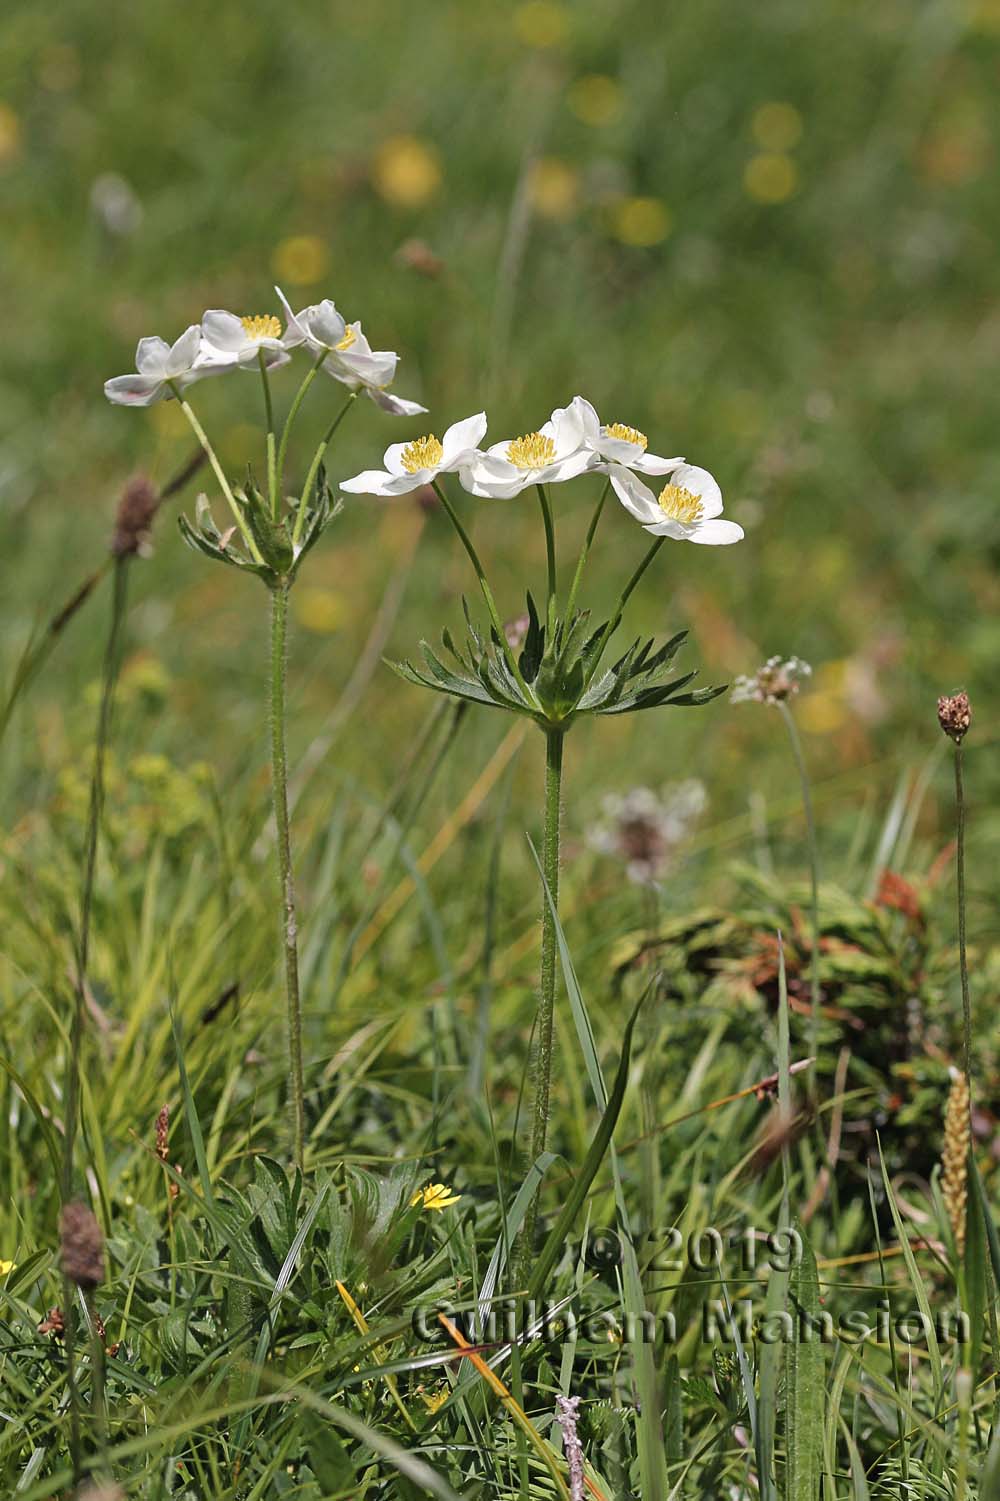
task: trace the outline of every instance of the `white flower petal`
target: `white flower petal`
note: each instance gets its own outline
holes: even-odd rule
[[[663,514],[653,493],[629,470],[621,466],[613,466],[609,472],[612,486],[621,503],[632,516],[645,525],[662,522]]]
[[[240,319],[232,313],[218,309],[206,310],[201,325],[203,340],[215,350],[234,355],[240,352],[248,342],[247,333]]]
[[[296,347],[306,342],[307,338],[307,333],[279,287],[275,286],[275,291],[284,312],[286,326],[283,341],[286,347],[291,348]]]
[[[691,530],[686,540],[696,543],[711,545],[730,545],[744,538],[744,531],[737,523],[719,518],[705,520]]]
[[[575,419],[579,426],[583,440],[595,447],[600,439],[601,424],[597,411],[589,401],[579,395],[574,397],[567,410],[574,414]]]
[[[416,475],[404,474],[392,474],[373,470],[363,472],[352,478],[341,482],[339,488],[348,493],[356,493],[380,496],[403,494],[427,482],[427,477],[432,471],[419,471]]]
[[[333,349],[345,337],[346,323],[331,300],[326,299],[309,310],[310,314],[308,324],[309,332],[318,344]]]
[[[143,375],[157,375],[162,376],[166,369],[171,352],[170,347],[162,338],[151,336],[139,340],[136,351],[136,370]]]
[[[552,414],[551,422],[545,426],[550,428],[556,450],[557,458],[562,459],[576,452],[584,443],[584,427],[580,412],[572,405],[570,408],[558,409]]]
[[[129,406],[146,407],[162,398],[167,393],[162,377],[152,374],[137,373],[113,378],[105,382],[104,387],[105,396],[111,403]]]
[[[366,393],[374,403],[382,409],[393,415],[410,416],[425,413],[428,409],[419,403],[399,397],[385,390],[367,388]]]
[[[638,472],[656,476],[669,474],[680,466],[685,464],[685,459],[681,456],[666,458],[640,451],[636,456],[622,461]]]
[[[185,331],[175,342],[170,350],[165,373],[172,377],[187,373],[192,369],[199,351],[201,340],[201,332],[200,325],[196,324],[188,327]]]
[[[453,424],[446,429],[441,440],[443,453],[442,466],[455,464],[461,456],[472,450],[476,450],[485,435],[487,427],[487,417],[485,411],[481,412]]]

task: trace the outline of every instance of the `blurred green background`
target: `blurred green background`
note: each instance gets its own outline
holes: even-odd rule
[[[999,0],[770,1],[765,6],[613,0],[330,4],[18,4],[0,22],[0,162],[5,224],[0,250],[8,335],[0,364],[3,656],[8,672],[33,629],[105,549],[117,491],[135,466],[164,481],[192,448],[175,404],[132,413],[104,403],[102,380],[131,369],[136,339],[153,332],[172,338],[209,307],[271,311],[275,279],[299,305],[326,296],[402,357],[396,390],[429,406],[429,419],[392,419],[362,401],[337,438],[335,478],[375,464],[384,446],[488,407],[491,441],[532,428],[577,392],[649,434],[652,451],[682,454],[714,471],[748,539],[736,549],[666,548],[637,596],[635,621],[657,632],[689,625],[704,681],[725,681],[775,652],[806,657],[816,673],[797,710],[828,817],[881,799],[935,744],[935,695],[965,684],[975,698],[978,746],[990,744],[998,623],[997,279]],[[152,695],[127,750],[211,760],[221,776],[265,767],[266,608],[255,583],[190,554],[164,515],[152,559],[135,569],[126,676]],[[385,650],[400,656],[459,616],[474,581],[442,515],[355,497],[310,562],[294,598],[292,755],[302,750],[335,709],[387,586],[417,552]],[[696,774],[707,782],[712,820],[746,837],[747,796],[787,797],[788,751],[772,715],[721,701],[706,711],[591,725],[573,739],[568,768],[572,835],[597,793]],[[27,700],[3,757],[7,821],[44,804],[89,742],[105,611],[92,602]],[[432,706],[380,667],[326,769],[359,773],[373,793],[391,784],[400,751]],[[508,616],[542,583],[545,552],[532,496],[508,503],[463,501]],[[195,387],[192,400],[233,472],[262,454],[258,382],[236,376]],[[590,602],[607,606],[641,554],[639,531],[619,509],[607,513],[588,583]],[[340,390],[317,382],[293,446],[292,480],[301,474]],[[580,545],[594,480],[556,491],[564,567]],[[469,726],[453,787],[465,787],[506,726],[485,714]],[[515,794],[522,829],[537,801],[537,763],[522,756]],[[279,403],[296,388],[288,370],[276,378]]]

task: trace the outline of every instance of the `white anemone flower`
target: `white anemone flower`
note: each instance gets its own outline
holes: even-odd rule
[[[398,443],[389,446],[384,453],[385,471],[365,471],[339,484],[342,491],[380,496],[393,496],[405,494],[431,482],[441,473],[455,472],[473,460],[487,428],[487,418],[484,411],[449,426],[440,440],[432,433],[404,444]]]
[[[744,531],[738,524],[721,518],[723,506],[721,491],[713,476],[707,470],[688,464],[682,464],[671,472],[659,495],[655,494],[626,467],[613,464],[609,471],[612,485],[622,504],[652,535],[710,545],[728,545],[743,539]]]
[[[201,325],[202,338],[198,369],[222,370],[233,368],[252,370],[259,369],[261,354],[268,370],[288,363],[291,357],[284,345],[280,321],[270,314],[241,317],[220,308],[205,311]]]
[[[216,372],[209,368],[195,368],[201,346],[201,328],[196,324],[191,326],[170,346],[160,337],[147,337],[140,340],[136,352],[136,373],[112,378],[104,383],[104,392],[110,403],[130,406],[146,407],[162,399],[170,399],[174,394],[174,388],[181,390],[203,377]]]
[[[596,410],[591,403],[581,396],[575,396],[568,409],[575,413],[582,430],[584,443],[594,454],[593,468],[599,472],[607,473],[611,464],[620,464],[632,470],[651,475],[664,475],[685,462],[682,456],[666,458],[648,452],[648,440],[646,435],[635,427],[619,422],[602,424]]]
[[[293,312],[280,288],[275,287],[286,316],[287,326],[283,341],[286,348],[304,347],[316,358],[325,354],[321,367],[332,377],[354,390],[363,389],[373,402],[393,415],[415,415],[428,410],[420,404],[395,395],[386,389],[394,380],[399,358],[395,351],[373,351],[358,321],[348,325],[330,298],[309,306],[297,313]]]
[[[571,407],[555,410],[551,418],[537,431],[493,445],[460,471],[460,479],[464,488],[476,496],[505,499],[513,497],[531,485],[560,482],[577,476],[592,466],[593,454],[586,446],[579,413]]]

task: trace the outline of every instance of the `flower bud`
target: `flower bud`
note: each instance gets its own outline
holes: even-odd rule
[[[160,502],[159,495],[153,484],[141,473],[128,481],[119,504],[111,546],[113,557],[135,556],[147,547],[152,522]]]
[[[939,697],[937,709],[939,723],[943,732],[957,744],[961,742],[970,727],[971,721],[971,708],[968,695],[964,690],[954,695]]]
[[[104,1281],[104,1244],[102,1232],[92,1211],[79,1201],[65,1204],[60,1217],[61,1261],[65,1276],[83,1290],[93,1290]]]

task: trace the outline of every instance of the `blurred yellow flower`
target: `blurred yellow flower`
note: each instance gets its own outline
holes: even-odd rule
[[[6,1276],[14,1269],[15,1265],[14,1261],[8,1260],[0,1259],[0,1276]]]
[[[46,47],[40,56],[37,73],[38,80],[42,87],[52,92],[68,92],[76,86],[80,77],[80,64],[77,51],[72,44],[59,42]]]
[[[744,171],[743,182],[747,195],[760,204],[779,204],[785,202],[794,195],[798,184],[798,173],[795,163],[787,155],[779,153],[760,153],[751,158]]]
[[[15,159],[20,150],[21,140],[21,128],[20,121],[14,110],[0,101],[0,165]]]
[[[417,1191],[410,1200],[411,1208],[419,1204],[422,1209],[434,1211],[441,1211],[460,1201],[461,1196],[453,1193],[450,1188],[441,1183],[432,1183]]]
[[[327,243],[318,236],[309,234],[288,237],[279,242],[272,255],[271,263],[273,272],[281,283],[288,283],[295,286],[311,285],[322,279],[328,269],[330,258]]]
[[[440,189],[443,174],[439,154],[434,147],[411,135],[399,135],[387,138],[377,150],[372,166],[372,181],[376,191],[387,202],[397,207],[418,208],[428,202]]]
[[[670,212],[660,198],[636,196],[621,199],[612,208],[612,231],[618,240],[631,247],[650,247],[663,241],[671,233],[672,223]]]
[[[1000,33],[1000,0],[970,0],[968,8],[968,24],[972,30],[977,30],[989,33]]]
[[[178,403],[174,401],[160,401],[149,408],[150,417],[159,437],[170,439],[189,433],[188,423]]]
[[[297,621],[305,630],[322,635],[334,633],[343,625],[349,614],[348,605],[342,596],[331,590],[318,587],[303,587],[292,594],[292,607]]]
[[[223,430],[216,447],[224,461],[238,471],[245,473],[247,462],[255,460],[262,443],[260,430],[249,423],[236,423]]]
[[[581,77],[570,86],[567,97],[570,109],[583,123],[595,127],[607,126],[618,120],[622,114],[623,102],[622,90],[615,79],[607,75],[593,74]]]
[[[576,211],[578,199],[578,174],[570,164],[557,157],[541,157],[532,164],[528,181],[528,192],[530,201],[535,210],[544,217],[559,221],[569,220]]]
[[[848,662],[835,660],[825,664],[817,670],[814,681],[814,690],[803,697],[796,707],[796,715],[803,729],[809,734],[828,734],[840,729],[851,716],[845,692]]]
[[[763,104],[757,108],[752,117],[751,128],[754,139],[763,151],[777,153],[788,151],[800,141],[803,131],[803,121],[800,112],[790,103],[779,101],[772,101]]]
[[[433,1415],[444,1405],[450,1394],[450,1388],[445,1383],[437,1392],[427,1392],[421,1389],[420,1396],[429,1413]]]
[[[515,7],[512,18],[515,31],[520,40],[527,45],[543,49],[558,46],[566,39],[569,29],[570,13],[568,7],[553,0],[527,0]]]

